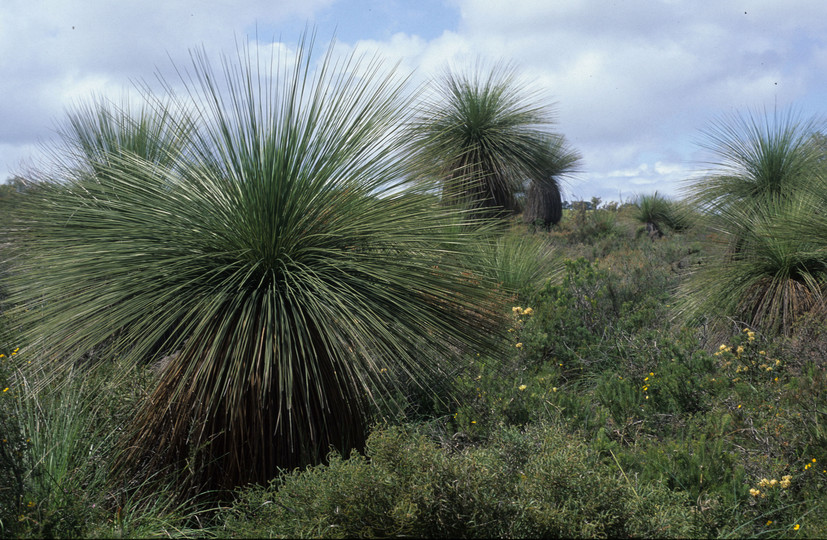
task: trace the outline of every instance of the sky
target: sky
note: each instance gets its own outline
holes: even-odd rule
[[[39,165],[68,109],[99,95],[119,100],[140,82],[175,78],[175,66],[189,66],[191,49],[203,46],[211,58],[235,53],[238,41],[280,42],[293,49],[306,28],[315,29],[319,43],[335,38],[343,49],[374,51],[412,74],[413,82],[426,82],[449,66],[467,65],[475,59],[511,62],[556,114],[555,132],[562,133],[583,157],[579,172],[562,183],[565,199],[578,200],[594,197],[622,202],[655,192],[678,198],[687,183],[708,171],[713,155],[703,148],[704,130],[728,115],[791,109],[804,118],[823,116],[827,102],[827,2],[819,0],[426,0],[0,0],[0,182]]]

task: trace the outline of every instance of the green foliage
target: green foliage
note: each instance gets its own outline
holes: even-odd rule
[[[213,521],[192,503],[175,504],[174,489],[148,488],[145,495],[99,488],[105,468],[76,466],[62,486],[89,477],[88,489],[59,494],[47,483],[24,483],[19,536],[51,534],[70,536],[148,536],[167,530],[186,536],[283,537],[422,536],[426,537],[655,536],[701,537],[788,536],[796,533],[819,538],[827,531],[825,485],[825,371],[822,361],[823,328],[814,321],[789,341],[741,324],[722,337],[673,323],[674,284],[685,278],[680,263],[694,264],[708,247],[678,233],[654,242],[626,237],[619,248],[596,260],[568,260],[565,273],[505,310],[505,353],[482,347],[466,350],[443,376],[427,379],[422,388],[391,364],[383,374],[396,380],[391,398],[406,409],[391,424],[375,428],[363,453],[331,454],[327,465],[284,471],[269,484],[239,489],[234,503],[215,510]],[[106,406],[85,407],[66,416],[93,436],[83,439],[87,445],[123,424],[135,402],[123,398],[136,390],[127,383],[149,372],[137,370],[111,384],[83,382]],[[64,393],[47,391],[39,400],[44,409],[62,407]],[[552,234],[539,236],[563,253],[581,249]],[[51,421],[53,440],[73,440],[59,422]],[[73,456],[71,446],[53,455]],[[46,478],[31,470],[25,479]]]
[[[545,161],[541,164],[542,175],[530,182],[525,197],[525,202],[523,210],[523,221],[535,227],[540,227],[548,230],[550,226],[559,223],[562,218],[562,202],[560,182],[561,177],[575,172],[581,159],[580,154],[569,147],[563,136],[555,136],[550,139],[548,148],[545,153]]]
[[[151,376],[149,372],[119,365],[66,373],[62,380],[40,385],[22,373],[21,366],[29,366],[31,354],[13,351],[1,359],[3,373],[14,375],[6,381],[8,390],[0,395],[0,420],[4,439],[0,464],[6,479],[0,497],[3,537],[60,538],[128,537],[158,534],[167,528],[198,534],[186,523],[201,511],[190,500],[183,506],[174,502],[175,489],[140,500],[120,489],[113,489],[108,480],[109,465],[116,456],[116,435],[123,429],[138,403],[145,399]]]
[[[266,488],[260,487],[240,491],[231,511],[226,513],[222,533],[232,537],[382,537],[414,534],[421,537],[476,537],[685,536],[693,532],[698,522],[686,497],[654,487],[640,488],[622,479],[617,469],[597,456],[581,440],[565,435],[559,427],[547,426],[522,432],[512,429],[501,430],[482,447],[456,452],[444,449],[417,433],[393,428],[374,432],[368,443],[365,457],[356,454],[345,460],[335,454],[328,465],[286,475]]]
[[[536,316],[532,318],[529,336],[525,338],[526,361],[551,361],[564,364],[569,376],[587,366],[591,370],[604,356],[599,350],[614,349],[614,338],[620,333],[635,332],[647,327],[664,315],[656,313],[664,307],[655,305],[666,298],[668,277],[632,259],[639,253],[630,252],[621,257],[606,258],[599,264],[590,263],[584,259],[566,261],[566,273],[561,283],[548,282],[537,298]]]
[[[71,112],[51,181],[14,188],[4,239],[15,242],[4,261],[2,290],[11,285],[0,332],[0,537],[137,537],[162,535],[252,537],[778,537],[827,535],[827,343],[823,312],[827,232],[824,139],[791,115],[760,121],[742,116],[709,131],[719,168],[691,191],[704,211],[705,227],[686,228],[668,214],[685,210],[656,195],[633,206],[580,201],[549,231],[527,235],[527,225],[469,219],[470,213],[440,206],[435,183],[400,183],[432,172],[405,152],[406,93],[393,76],[355,58],[343,74],[333,72],[329,56],[312,76],[302,47],[294,67],[262,72],[246,53],[219,78],[199,53],[186,98],[146,96],[144,107],[96,102]],[[545,112],[520,99],[510,69],[497,68],[490,75],[448,76],[445,84],[481,117],[501,106],[518,121]],[[235,490],[235,501],[206,511],[200,499],[181,496],[211,484],[227,488],[251,479],[259,483]],[[482,160],[449,163],[439,177],[463,188]],[[640,220],[673,230],[655,243],[636,234]],[[552,152],[544,170],[537,154],[523,164],[554,178]],[[381,421],[358,452],[368,421]],[[549,134],[534,128],[522,134],[536,142]],[[510,150],[530,156],[528,143]]]
[[[478,272],[500,286],[506,293],[517,294],[517,298],[532,298],[549,279],[555,279],[562,269],[559,259],[544,237],[521,234],[508,233],[483,241],[479,246],[480,253],[478,260],[481,265]]]
[[[490,348],[498,333],[491,306],[496,288],[483,277],[469,275],[480,234],[463,213],[434,205],[428,184],[405,185],[415,163],[408,159],[402,130],[411,100],[399,78],[374,61],[353,56],[337,65],[332,47],[314,72],[311,43],[301,41],[295,57],[261,60],[244,50],[217,75],[202,52],[194,52],[191,76],[181,81],[188,91],[168,98],[146,94],[146,106],[137,112],[97,103],[75,115],[63,133],[69,154],[57,178],[23,201],[12,239],[19,250],[10,283],[25,345],[37,354],[52,377],[73,369],[121,358],[126,365],[159,362],[160,380],[123,433],[115,467],[119,476],[136,488],[184,469],[186,474],[175,487],[185,495],[272,478],[279,470],[322,460],[331,445],[345,451],[363,444],[371,397],[392,393],[394,380],[385,374],[389,369],[424,384],[451,365],[446,361],[469,348]]]

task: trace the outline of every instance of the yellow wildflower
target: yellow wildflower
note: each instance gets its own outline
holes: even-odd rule
[[[529,316],[533,314],[533,308],[529,307],[523,310],[523,314],[525,315],[529,315]]]
[[[799,524],[795,524],[795,527],[794,525],[793,530],[798,531],[800,529],[800,525]]]
[[[515,347],[519,349],[523,348],[523,343],[521,342],[516,344],[515,343]]]
[[[527,387],[527,385],[523,384],[518,387],[518,388],[520,391],[524,391]]]
[[[760,495],[760,490],[754,488],[750,488],[749,493],[754,497],[756,497]]]

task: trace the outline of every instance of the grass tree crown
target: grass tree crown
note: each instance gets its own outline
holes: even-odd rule
[[[725,206],[763,204],[767,199],[790,196],[791,192],[805,184],[823,169],[823,148],[819,148],[814,136],[824,130],[824,122],[817,118],[802,118],[793,110],[780,111],[776,110],[771,114],[754,112],[738,113],[722,117],[703,132],[702,147],[713,154],[710,174],[700,179],[689,180],[685,189],[691,200],[703,208],[714,211]]]

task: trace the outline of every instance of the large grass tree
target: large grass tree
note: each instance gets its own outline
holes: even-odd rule
[[[186,472],[179,485],[182,491],[222,488],[273,478],[278,470],[317,461],[333,446],[344,452],[364,442],[368,407],[377,393],[390,394],[394,374],[427,383],[453,354],[488,345],[496,333],[491,308],[492,286],[467,271],[477,228],[456,227],[458,212],[434,203],[426,183],[403,183],[416,173],[402,134],[412,98],[403,79],[374,59],[339,55],[333,45],[317,63],[311,39],[302,39],[295,54],[259,57],[248,48],[224,59],[218,72],[200,51],[178,81],[168,81],[162,99],[145,91],[145,105],[138,110],[98,103],[76,110],[62,129],[65,158],[43,187],[25,200],[12,234],[16,249],[11,301],[29,350],[41,359],[33,366],[53,375],[71,364],[106,361],[116,355],[134,362],[156,362],[160,370],[157,386],[124,433],[117,471],[139,483],[163,471]]]
[[[823,149],[818,143],[821,125],[818,119],[803,119],[793,112],[775,112],[771,115],[750,114],[727,117],[708,130],[706,147],[717,155],[712,173],[688,186],[690,199],[699,205],[721,245],[720,255],[693,274],[683,287],[687,312],[697,315],[712,315],[717,322],[731,321],[775,333],[790,334],[796,321],[803,315],[819,316],[824,313],[824,295],[827,284],[827,247],[824,237],[805,232],[816,230],[827,189]]]
[[[526,181],[531,180],[555,185],[548,165],[562,160],[557,156],[548,157],[549,152],[568,150],[555,142],[560,140],[549,131],[553,123],[552,111],[537,92],[530,89],[518,76],[513,65],[499,63],[490,68],[480,61],[471,68],[464,70],[447,70],[441,78],[435,80],[413,123],[412,137],[425,161],[433,164],[432,173],[441,181],[443,202],[472,209],[479,214],[494,214],[518,209],[514,194],[524,190]]]

